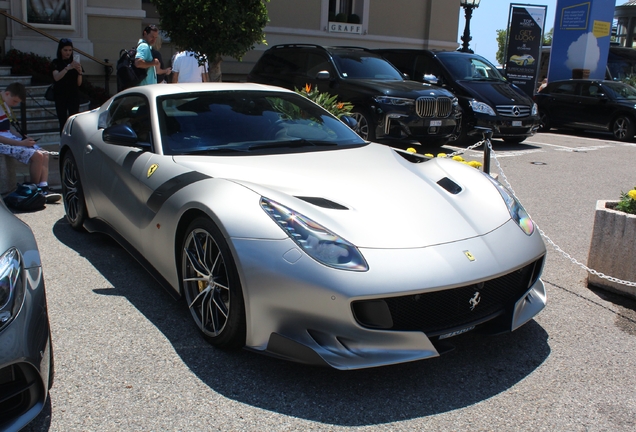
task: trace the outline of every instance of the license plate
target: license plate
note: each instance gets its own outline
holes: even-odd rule
[[[475,327],[476,326],[472,326],[467,328],[441,335],[439,337],[440,341],[442,339],[448,338],[459,335],[474,329]]]
[[[442,126],[442,121],[440,120],[433,120],[430,122],[430,126],[433,127],[438,126]]]
[[[521,127],[522,125],[522,121],[512,121],[512,126],[515,127]]]

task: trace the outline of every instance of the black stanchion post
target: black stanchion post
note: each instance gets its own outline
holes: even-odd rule
[[[492,135],[492,130],[489,129],[483,132],[484,141],[484,148],[483,163],[482,168],[484,173],[490,174],[490,155],[491,153],[490,142]]]

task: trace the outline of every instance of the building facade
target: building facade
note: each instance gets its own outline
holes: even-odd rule
[[[457,38],[460,10],[459,1],[421,0],[271,0],[268,4],[269,23],[264,30],[268,46],[258,45],[240,61],[225,57],[222,67],[224,81],[239,81],[244,78],[264,50],[273,45],[288,43],[303,43],[325,45],[344,45],[377,48],[391,47],[454,50],[458,47]],[[54,37],[72,39],[74,46],[101,61],[116,62],[121,49],[134,46],[146,24],[159,24],[159,17],[152,3],[148,0],[0,0],[0,9]],[[3,40],[2,53],[15,49],[54,58],[57,46],[55,42],[18,22],[6,18],[0,20],[0,36]],[[83,58],[82,64],[91,81],[98,82],[105,72],[102,64]],[[169,62],[176,49],[167,38],[160,49],[165,62]]]

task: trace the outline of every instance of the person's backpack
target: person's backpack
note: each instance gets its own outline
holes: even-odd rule
[[[147,69],[134,67],[137,47],[129,49],[121,49],[116,66],[118,92],[128,88],[136,86],[147,76]]]
[[[16,190],[4,198],[6,205],[14,209],[21,211],[33,211],[45,208],[46,198],[36,184],[19,184]]]

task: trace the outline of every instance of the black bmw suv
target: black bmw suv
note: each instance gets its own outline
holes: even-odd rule
[[[291,45],[277,45],[265,51],[248,76],[248,81],[279,86],[292,90],[303,88],[308,84],[322,92],[337,95],[340,101],[353,103],[352,115],[358,122],[357,131],[364,139],[371,140],[378,138],[408,138],[417,140],[424,144],[441,145],[456,138],[461,117],[461,110],[454,95],[447,90],[432,85],[406,80],[403,74],[381,56],[363,48],[351,47],[325,47],[314,45],[295,44]]]

